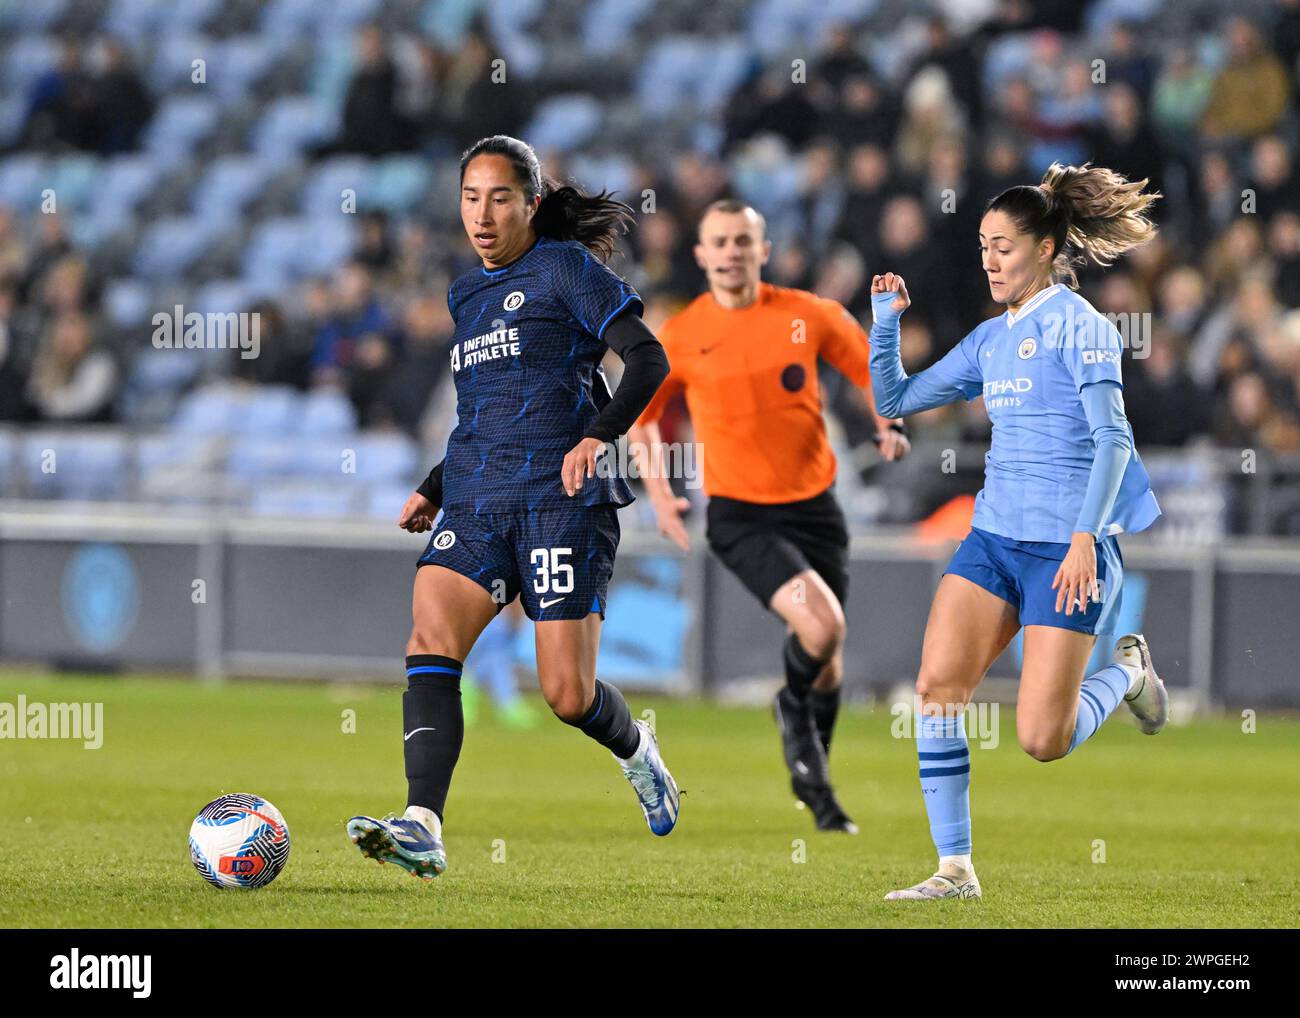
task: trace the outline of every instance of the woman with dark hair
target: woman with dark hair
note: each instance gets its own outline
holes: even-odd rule
[[[483,629],[517,595],[534,623],[538,679],[554,714],[610,750],[635,790],[652,833],[666,836],[677,822],[678,792],[647,723],[634,720],[620,691],[595,677],[597,648],[619,533],[617,510],[634,499],[625,480],[597,462],[602,451],[630,427],[669,371],[663,348],[639,318],[643,305],[636,291],[604,265],[633,211],[604,192],[592,197],[544,176],[533,148],[518,139],[497,135],[479,141],[462,155],[460,205],[463,227],[482,265],[453,281],[447,299],[456,326],[449,356],[457,393],[458,424],[449,438],[447,455],[403,506],[398,525],[413,533],[436,530],[417,566],[403,705],[408,806],[403,817],[353,817],[346,829],[364,854],[430,880],[447,867],[441,829],[444,805],[464,730],[459,684],[463,662]],[[611,397],[599,365],[606,348],[616,351],[627,365],[617,392]]]
[[[971,862],[970,767],[963,712],[990,666],[1023,627],[1025,644],[1015,723],[1021,747],[1040,762],[1063,758],[1094,733],[1124,699],[1145,734],[1156,734],[1168,720],[1168,697],[1141,634],[1120,636],[1109,667],[1084,678],[1096,637],[1113,632],[1121,598],[1122,562],[1115,534],[1146,529],[1161,514],[1125,417],[1120,370],[1122,339],[1117,329],[1077,293],[1074,266],[1086,258],[1103,266],[1155,234],[1145,210],[1159,196],[1105,168],[1052,165],[1038,186],[1014,186],[991,201],[980,223],[979,243],[991,298],[1007,307],[1006,313],[979,325],[935,365],[908,378],[899,357],[899,317],[911,302],[903,278],[892,273],[874,276],[871,374],[878,413],[895,418],[982,395],[993,427],[984,488],[978,495],[971,531],[952,557],[931,604],[916,687],[920,704],[917,739],[922,791],[939,860],[938,872],[920,884],[885,895],[889,899],[979,898],[982,891]]]

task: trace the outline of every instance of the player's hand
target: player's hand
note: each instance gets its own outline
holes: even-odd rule
[[[398,526],[411,533],[422,533],[431,530],[439,508],[417,491],[409,497],[404,506],[399,517]]]
[[[595,476],[597,460],[605,449],[605,443],[596,438],[583,438],[564,458],[561,474],[562,482],[566,494],[572,497],[580,491],[586,480]]]
[[[900,461],[910,450],[910,442],[906,435],[892,428],[886,427],[877,432],[877,444],[883,459],[888,462]]]
[[[897,314],[901,314],[910,304],[910,300],[903,277],[891,272],[880,275],[873,275],[871,293],[873,297],[881,293],[896,292],[897,296],[889,307]]]
[[[668,498],[653,499],[652,503],[656,516],[660,534],[674,543],[684,551],[689,551],[689,537],[681,516],[690,508],[690,501],[686,497],[673,496]]]
[[[1055,610],[1059,613],[1063,607],[1067,616],[1071,615],[1077,599],[1081,613],[1086,611],[1089,601],[1101,601],[1097,583],[1095,540],[1092,534],[1075,532],[1072,537],[1070,548],[1056,574],[1051,587],[1057,591]]]

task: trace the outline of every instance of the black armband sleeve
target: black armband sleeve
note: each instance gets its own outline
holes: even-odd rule
[[[442,483],[445,460],[434,467],[426,479],[417,487],[416,491],[430,501],[433,505],[441,507],[443,499]]]
[[[617,317],[605,330],[604,341],[624,361],[625,369],[616,391],[595,419],[584,437],[596,438],[603,442],[614,442],[630,428],[648,405],[669,372],[669,364],[663,347],[637,314],[626,312]]]

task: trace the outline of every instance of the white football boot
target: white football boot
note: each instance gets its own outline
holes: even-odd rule
[[[1114,663],[1129,666],[1138,672],[1137,678],[1133,680],[1124,699],[1137,721],[1138,727],[1144,734],[1153,735],[1161,731],[1169,718],[1169,700],[1166,688],[1154,669],[1148,646],[1142,634],[1126,634],[1117,641],[1112,659]]]
[[[885,895],[885,900],[927,900],[948,898],[969,899],[981,899],[981,888],[973,867],[966,867],[950,862],[941,865],[938,871],[930,878],[912,887],[893,891]]]

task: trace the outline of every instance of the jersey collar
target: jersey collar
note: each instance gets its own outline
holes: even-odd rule
[[[1022,306],[1018,312],[1014,313],[1009,310],[1005,312],[1003,317],[1008,328],[1010,328],[1045,301],[1063,288],[1063,284],[1058,283],[1050,286],[1041,291]]]

